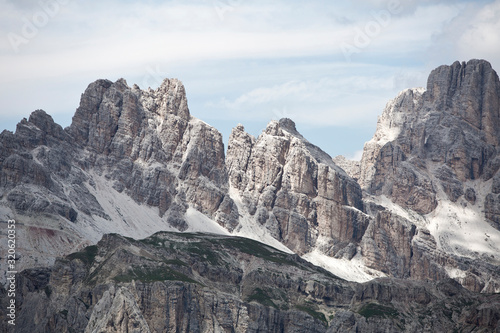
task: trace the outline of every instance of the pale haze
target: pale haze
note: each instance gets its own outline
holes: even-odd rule
[[[252,135],[258,135],[270,120],[285,117],[293,119],[304,136],[333,156],[342,154],[350,158],[358,158],[363,145],[374,133],[377,119],[387,102],[405,88],[425,87],[428,73],[437,66],[476,58],[488,60],[498,72],[500,65],[500,1],[339,1],[272,1],[221,0],[179,1],[91,1],[69,0],[17,1],[0,0],[0,129],[15,130],[16,123],[36,109],[43,109],[64,127],[70,124],[81,95],[89,83],[102,78],[114,81],[124,77],[130,86],[137,83],[142,89],[158,87],[163,78],[179,78],[185,85],[191,114],[217,128],[227,141],[231,129],[241,122]]]

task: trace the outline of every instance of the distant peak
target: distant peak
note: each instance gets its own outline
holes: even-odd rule
[[[485,60],[473,59],[466,62],[455,61],[452,65],[443,65],[436,68],[430,73],[427,84],[427,91],[429,91],[433,94],[445,93],[452,94],[464,84],[467,86],[471,86],[484,85],[487,78],[491,75],[497,76],[490,63]],[[440,86],[440,88],[446,88],[445,90],[441,89],[436,90],[436,86]]]
[[[127,81],[123,78],[121,78],[117,80],[115,84],[119,84],[124,86],[127,87],[128,87]]]
[[[241,132],[245,132],[245,130],[244,126],[240,123],[239,122],[235,128],[233,128],[233,131]]]
[[[295,122],[292,120],[288,118],[281,118],[279,121],[279,123],[280,127],[288,131],[293,132],[297,132]]]

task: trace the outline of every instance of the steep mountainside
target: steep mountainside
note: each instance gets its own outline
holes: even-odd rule
[[[104,233],[117,232],[126,236],[145,237],[159,230],[197,230],[225,232],[234,228],[238,214],[233,201],[227,196],[228,185],[222,136],[217,130],[190,116],[183,85],[177,80],[165,80],[158,89],[143,91],[136,86],[129,88],[123,79],[113,83],[106,80],[99,80],[89,85],[82,97],[71,126],[63,130],[43,111],[36,111],[19,123],[15,133],[5,131],[0,134],[0,174],[1,220],[16,219],[18,228],[20,268],[52,263],[55,257],[77,250],[85,245],[96,243]]]
[[[368,224],[369,217],[363,213],[362,193],[358,184],[341,169],[333,163],[332,158],[317,147],[311,144],[298,133],[293,122],[288,119],[283,119],[278,122],[272,121],[261,135],[255,140],[239,126],[234,129],[229,139],[227,163],[231,185],[238,192],[234,195],[241,198],[244,208],[239,214],[247,213],[267,228],[273,236],[295,252],[301,255],[316,247],[321,247],[322,252],[333,255],[342,249],[360,240],[364,233]]]
[[[500,177],[497,150],[500,133],[500,83],[497,75],[486,61],[472,60],[467,63],[439,67],[430,74],[427,89],[410,89],[403,92],[390,102],[381,116],[373,139],[366,144],[361,162],[353,163],[339,157],[333,159],[347,169],[348,176],[324,152],[309,143],[298,133],[292,121],[285,119],[271,123],[257,139],[244,132],[243,126],[236,127],[230,136],[227,154],[227,165],[233,198],[239,207],[239,213],[265,227],[270,234],[295,252],[345,278],[363,282],[375,276],[388,276],[421,280],[452,277],[471,290],[487,292],[500,292],[500,235],[496,221],[497,181]]]
[[[249,239],[205,234],[159,232],[141,241],[113,234],[107,235],[97,244],[58,260],[52,268],[30,269],[20,275],[18,285],[18,318],[16,328],[19,332],[301,332],[453,332],[459,330],[470,332],[491,332],[499,329],[500,295],[475,294],[463,288],[453,280],[445,280],[436,284],[385,279],[360,284],[344,281],[294,255],[288,254]],[[1,297],[0,314],[6,309],[6,297]],[[2,321],[0,328],[3,332],[7,322]]]
[[[426,90],[420,89],[405,90],[389,103],[379,119],[377,130],[372,140],[366,144],[360,166],[360,185],[369,195],[365,196],[366,201],[384,205],[401,220],[414,225],[416,231],[412,241],[413,256],[417,255],[419,261],[410,265],[410,277],[429,277],[442,275],[444,269],[447,275],[452,276],[472,290],[499,291],[498,266],[500,262],[500,240],[498,218],[498,190],[500,159],[499,153],[500,123],[500,83],[497,75],[488,62],[473,59],[467,63],[457,62],[450,66],[441,66],[430,74]],[[422,259],[442,268],[426,272],[422,270]],[[366,264],[375,268],[379,265],[369,259]]]
[[[96,243],[106,234],[115,233],[136,239],[147,237],[158,231],[204,232],[250,237],[289,253],[295,253],[345,279],[362,283],[377,277],[390,277],[413,281],[407,285],[418,285],[416,281],[453,279],[471,291],[487,293],[500,292],[500,158],[498,154],[500,135],[500,84],[497,74],[485,60],[472,60],[438,68],[430,74],[427,89],[407,89],[389,103],[380,118],[374,138],[366,144],[361,162],[355,163],[336,158],[342,169],[323,151],[302,137],[291,119],[271,121],[261,135],[254,139],[240,124],[230,134],[226,158],[221,134],[215,129],[190,115],[183,85],[176,79],[168,79],[156,90],[128,86],[124,80],[99,80],[89,85],[83,95],[70,127],[62,129],[44,111],[38,110],[19,123],[15,133],[5,131],[0,134],[0,220],[16,219],[18,228],[18,269],[52,265],[57,258]],[[0,255],[4,258],[6,249],[2,247]]]

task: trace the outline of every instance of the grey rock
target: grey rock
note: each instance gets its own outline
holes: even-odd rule
[[[365,262],[368,267],[372,268],[398,278],[410,278],[410,265],[412,264],[413,250],[412,241],[416,231],[416,226],[406,220],[387,211],[378,212],[374,222],[370,224],[361,243],[361,249]]]
[[[245,133],[242,126],[235,127],[230,137],[227,156],[231,185],[238,190],[249,215],[254,216],[258,222],[266,227],[272,235],[298,254],[304,254],[314,247],[319,237],[325,237],[328,241],[323,250],[332,255],[350,243],[360,241],[368,224],[368,217],[363,212],[362,194],[359,185],[332,161],[331,157],[317,147],[311,144],[297,132],[295,125],[290,119],[282,119],[278,122],[274,121],[270,122],[264,132],[256,139]]]
[[[238,223],[238,209],[228,194],[229,185],[221,134],[216,129],[190,116],[184,86],[177,79],[167,80],[157,89],[144,91],[129,87],[124,79],[115,82],[99,80],[89,85],[83,95],[70,127],[63,130],[51,117],[41,110],[34,111],[28,120],[24,119],[18,124],[15,134],[4,130],[0,135],[0,187],[2,214],[2,219],[17,217],[20,229],[31,242],[26,242],[28,255],[19,262],[19,268],[29,267],[38,260],[50,263],[59,256],[96,241],[112,225],[116,230],[129,236],[146,235],[158,230],[160,224],[168,228],[187,229],[185,214],[190,206],[232,231]],[[138,205],[158,209],[157,228],[149,231],[142,224],[149,221],[138,221],[134,215],[124,213],[114,206],[119,203],[118,192],[130,198]],[[101,193],[103,183],[115,191],[112,198]],[[48,239],[41,239],[36,231],[40,227],[48,231]],[[66,237],[55,237],[58,232],[67,233]]]
[[[389,102],[379,119],[373,139],[365,144],[360,170],[359,184],[367,194],[375,197],[386,196],[394,203],[406,210],[410,216],[418,214],[416,219],[407,221],[418,226],[411,245],[412,260],[409,266],[398,264],[398,268],[407,267],[402,271],[409,272],[412,279],[444,279],[448,274],[442,267],[462,270],[461,277],[453,277],[469,289],[476,291],[489,288],[487,280],[493,279],[496,286],[498,276],[494,267],[497,259],[478,253],[457,256],[447,238],[435,239],[424,227],[440,203],[452,203],[451,207],[455,206],[457,211],[475,209],[468,206],[483,207],[484,216],[477,219],[478,228],[484,228],[486,222],[499,229],[499,199],[496,194],[498,185],[497,174],[500,165],[498,153],[500,110],[500,83],[498,76],[489,63],[483,60],[472,60],[466,63],[456,62],[450,66],[441,66],[430,73],[426,89],[407,89]],[[406,237],[393,235],[375,240],[373,236],[367,236],[363,241],[368,265],[389,271],[383,264],[393,244]],[[480,273],[470,273],[470,255],[481,268]],[[449,219],[462,223],[462,215],[449,211]],[[485,193],[488,181],[492,182],[491,193]],[[380,210],[366,211],[373,216],[380,214]],[[386,254],[380,254],[379,248],[385,249]]]
[[[486,196],[484,207],[485,215],[489,222],[490,221],[491,225],[497,229],[500,230],[500,195],[492,193],[491,193]]]
[[[497,194],[499,194],[500,192],[500,173],[496,173],[494,177],[493,176],[492,186],[492,190],[491,188],[492,193]]]
[[[459,181],[451,168],[445,165],[440,168],[436,171],[436,176],[441,182],[442,187],[444,191],[452,202],[456,202],[464,193],[462,183]]]
[[[467,188],[467,190],[465,192],[465,199],[470,203],[474,205],[476,201],[477,197],[476,196],[475,190],[471,188]]]
[[[406,90],[390,103],[379,120],[377,132],[373,140],[366,145],[362,163],[360,183],[369,193],[390,195],[396,203],[424,214],[431,212],[436,206],[435,196],[436,190],[432,185],[432,172],[423,160],[449,167],[454,175],[452,182],[445,181],[444,187],[453,200],[460,194],[457,181],[481,179],[489,179],[491,172],[485,172],[485,166],[496,165],[496,148],[500,135],[498,130],[500,85],[497,74],[486,61],[472,60],[467,63],[455,63],[451,66],[441,66],[430,74],[425,92],[417,90]],[[394,190],[406,186],[410,188],[409,192]]]
[[[180,234],[163,232],[139,241],[117,235],[105,235],[98,244],[58,260],[51,269],[30,269],[19,274],[17,301],[19,305],[15,329],[37,333],[49,331],[66,332],[76,331],[137,332],[173,331],[178,332],[206,332],[223,331],[268,332],[447,332],[455,330],[466,330],[472,332],[494,331],[499,326],[500,300],[499,296],[472,293],[451,279],[433,283],[393,279],[378,279],[362,284],[347,282],[293,255],[283,253],[266,245],[248,239],[204,234]],[[7,298],[2,296],[0,313],[4,314]],[[1,321],[0,329],[6,329],[6,321]],[[6,291],[0,287],[0,295]]]
[[[99,80],[89,85],[82,97],[71,126],[63,130],[41,109],[19,123],[15,133],[4,131],[0,135],[0,211],[2,219],[17,217],[20,231],[27,240],[19,268],[51,264],[55,258],[96,242],[104,232],[116,232],[135,237],[166,229],[185,231],[191,226],[187,216],[193,209],[210,218],[229,231],[239,231],[242,223],[253,223],[300,255],[316,250],[338,259],[359,259],[368,267],[403,279],[445,281],[455,271],[454,279],[470,291],[495,293],[500,289],[497,257],[484,253],[461,254],[426,228],[435,209],[445,203],[465,210],[481,209],[484,214],[476,223],[487,221],[500,231],[498,128],[500,85],[496,74],[486,61],[473,61],[440,67],[431,73],[426,89],[408,89],[389,102],[379,120],[374,138],[366,144],[361,162],[352,162],[340,157],[334,159],[304,138],[290,119],[272,121],[258,138],[251,137],[240,124],[231,132],[226,158],[221,133],[190,115],[183,84],[175,79],[166,79],[158,89],[141,90],[137,85],[130,88],[123,79],[117,81]],[[139,327],[153,331],[166,329],[164,323],[186,330],[272,330],[302,331],[307,327],[319,331],[326,329],[306,312],[281,308],[285,303],[273,290],[263,290],[279,308],[256,303],[244,299],[255,291],[254,285],[263,285],[269,281],[281,286],[291,284],[284,279],[253,271],[246,275],[238,269],[222,272],[208,254],[203,260],[190,261],[195,271],[179,270],[193,281],[204,275],[204,284],[232,296],[210,293],[200,287],[181,284],[141,287],[117,286],[114,271],[104,272],[96,290],[85,287],[94,297],[83,296],[67,301],[68,312],[54,311],[45,327],[52,331],[79,330],[133,330]],[[398,331],[402,322],[386,318],[367,318],[359,314],[360,309],[344,306],[353,299],[340,293],[341,299],[336,330]],[[57,263],[50,279],[55,293],[62,297],[83,286],[88,270],[74,261]],[[157,292],[180,306],[153,325],[138,296]],[[494,309],[460,313],[460,318],[475,318],[491,329]],[[296,283],[292,287],[329,298],[334,297],[325,285]],[[449,321],[439,319],[438,324],[412,322],[406,331],[439,330]],[[113,263],[118,268],[136,261],[125,252],[131,249],[123,247]],[[315,311],[324,311],[323,302],[314,297]],[[414,280],[408,286],[410,295],[419,286]],[[196,314],[189,320],[179,315],[187,311]],[[461,216],[448,216],[459,224]],[[209,329],[200,318],[209,318]],[[201,310],[206,305],[219,311]],[[391,282],[374,288],[384,290]],[[96,312],[89,312],[102,299]],[[250,277],[253,284],[240,283]],[[113,312],[120,313],[120,317],[108,316]],[[459,324],[469,326],[468,319]]]
[[[333,158],[334,163],[343,169],[349,176],[355,180],[359,180],[361,175],[361,165],[360,161],[355,161],[346,159],[344,156],[340,155],[337,156]]]

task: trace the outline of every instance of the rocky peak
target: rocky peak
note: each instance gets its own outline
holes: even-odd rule
[[[282,132],[278,121],[272,120],[274,121],[269,122],[264,132],[268,135],[277,136],[284,136],[283,132]]]
[[[472,60],[466,63],[456,62],[450,66],[440,66],[431,72],[426,89],[407,89],[389,102],[379,118],[375,135],[365,146],[361,163],[359,183],[366,192],[379,200],[389,198],[393,203],[382,203],[397,216],[405,216],[407,222],[397,221],[407,235],[390,236],[386,239],[410,239],[411,251],[407,245],[396,253],[411,253],[405,260],[410,263],[411,277],[431,276],[440,279],[454,269],[461,271],[453,277],[474,291],[497,290],[498,276],[494,268],[498,263],[495,255],[486,261],[487,253],[497,253],[500,248],[483,236],[499,233],[492,228],[500,229],[500,202],[495,179],[499,179],[500,159],[498,146],[500,111],[499,107],[500,91],[499,78],[488,62],[481,60]],[[368,263],[377,251],[369,243],[377,236],[371,228],[378,223],[378,219],[367,229],[365,246],[370,249],[367,253]],[[474,257],[483,267],[475,272],[465,271],[460,267]],[[426,263],[426,270],[422,271],[423,265],[415,265],[415,258],[432,263],[433,268]],[[408,221],[414,222],[417,228],[414,237],[409,231],[413,230]],[[380,223],[375,229],[379,234],[388,224]],[[435,258],[443,258],[446,264],[439,264]],[[468,241],[460,242],[465,233]],[[400,218],[390,217],[393,222]],[[377,246],[385,251],[388,247]],[[377,216],[387,218],[377,212]],[[490,284],[484,281],[497,281]],[[484,279],[483,273],[490,277]]]
[[[255,138],[246,132],[243,125],[238,124],[232,131],[229,137],[227,152],[226,163],[228,169],[230,180],[230,184],[234,187],[244,189],[248,183],[246,173],[251,153],[252,150],[255,144]]]
[[[29,118],[28,122],[31,123],[37,127],[48,136],[52,136],[59,139],[63,140],[63,139],[67,138],[61,126],[55,123],[52,117],[42,110],[37,110],[32,112]]]
[[[498,129],[500,125],[500,82],[497,74],[492,68],[490,63],[484,60],[478,60],[474,59],[467,62],[456,62],[449,66],[441,66],[432,71],[428,78],[426,99],[428,103],[431,103],[436,109],[448,112],[462,119],[475,128],[484,132],[487,142],[495,145],[499,145],[500,132]]]
[[[108,144],[112,142],[115,135],[136,137],[142,128],[154,126],[160,131],[164,121],[172,117],[178,117],[183,128],[191,117],[189,111],[184,87],[178,79],[165,79],[158,89],[139,90],[137,86],[130,88],[124,79],[120,79],[113,83],[108,80],[98,80],[88,86],[81,99],[80,106],[76,111],[68,131],[77,141],[90,146],[102,153],[110,150]],[[148,118],[155,121],[143,125],[142,121],[147,121]]]
[[[494,147],[498,145],[500,134],[500,84],[497,74],[485,60],[472,60],[466,63],[455,62],[452,66],[440,66],[430,74],[426,91],[412,89],[404,91],[388,104],[378,122],[377,130],[372,140],[365,145],[361,170],[360,184],[369,192],[375,194],[387,194],[403,206],[411,208],[421,213],[430,213],[437,205],[435,194],[438,190],[432,185],[441,183],[452,202],[464,193],[463,189],[457,187],[459,182],[481,178],[490,178],[496,171],[496,153]],[[450,170],[444,175],[438,170]],[[449,169],[439,168],[445,164]],[[428,163],[437,164],[431,167]]]
[[[129,86],[125,80],[98,80],[87,87],[70,127],[63,131],[44,111],[37,111],[19,124],[17,133],[5,132],[0,135],[3,148],[0,152],[0,214],[5,219],[15,216],[24,222],[21,228],[31,248],[20,250],[33,264],[79,249],[83,244],[96,243],[103,233],[118,232],[126,236],[145,237],[158,230],[195,231],[230,233],[259,238],[275,246],[286,247],[309,259],[346,273],[345,277],[366,279],[383,275],[408,279],[443,279],[451,276],[471,290],[490,292],[499,291],[498,260],[500,234],[482,219],[483,212],[488,220],[500,225],[500,156],[484,121],[479,127],[462,116],[468,104],[452,91],[468,86],[475,76],[462,69],[461,80],[454,88],[446,88],[437,69],[430,80],[433,93],[420,89],[407,89],[389,103],[380,118],[374,138],[367,144],[360,164],[335,159],[349,170],[350,178],[324,151],[305,140],[291,119],[272,120],[257,139],[247,133],[241,124],[233,128],[225,157],[221,134],[214,128],[190,115],[183,85],[178,79],[167,79],[156,89],[141,90],[137,85]],[[485,83],[490,76],[493,84],[483,84],[488,97],[480,102],[486,113],[494,105],[494,77],[484,64],[471,72],[481,72]],[[438,89],[452,97],[441,104]],[[459,241],[465,237],[478,236],[469,243]],[[477,260],[473,271],[470,257]]]
[[[40,110],[33,112],[29,119],[19,122],[16,133],[4,132],[0,137],[4,149],[0,150],[0,219],[9,219],[16,215],[23,223],[22,231],[31,245],[22,251],[28,254],[19,263],[19,267],[27,267],[37,261],[45,263],[82,245],[97,241],[104,232],[116,231],[128,236],[148,235],[155,231],[168,229],[185,230],[189,227],[187,220],[188,209],[216,222],[214,228],[225,227],[231,231],[238,222],[237,210],[228,193],[228,181],[222,136],[216,129],[190,115],[184,88],[178,79],[166,79],[158,89],[140,90],[136,85],[131,88],[123,78],[114,82],[99,79],[89,85],[82,96],[70,127],[64,130],[48,115]],[[32,217],[46,215],[42,223]]]
[[[333,254],[350,242],[361,238],[368,220],[362,213],[361,191],[358,184],[333,163],[333,159],[319,148],[311,144],[298,133],[293,122],[287,118],[279,121],[271,121],[261,135],[255,140],[243,131],[242,127],[235,128],[230,137],[227,156],[231,184],[239,193],[245,206],[246,213],[250,219],[255,219],[267,229],[273,237],[281,241],[291,249],[302,255],[317,243],[319,237],[327,239],[323,250]],[[352,212],[351,207],[357,208]]]
[[[145,104],[152,109],[163,118],[167,117],[168,114],[178,116],[182,119],[189,121],[190,117],[185,90],[184,86],[180,80],[176,79],[170,79],[166,78],[158,88],[154,90],[150,88],[147,90],[142,92],[142,98]]]
[[[61,126],[55,123],[52,117],[42,110],[37,110],[32,112],[28,120],[24,119],[19,123],[17,124],[15,138],[22,139],[26,148],[32,148],[38,145],[52,145],[57,142],[68,139],[68,135],[64,131]]]
[[[294,121],[288,118],[281,118],[279,121],[279,126],[283,129],[296,136],[298,136],[302,137],[298,132]]]

